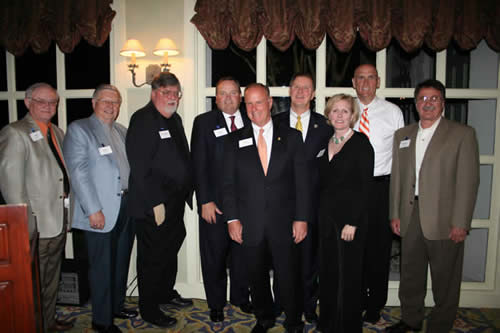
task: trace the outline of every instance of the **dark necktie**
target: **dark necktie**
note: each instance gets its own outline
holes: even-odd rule
[[[52,139],[51,128],[49,127],[47,131],[47,138],[49,146],[63,174],[63,180],[64,192],[67,196],[68,195],[70,190],[69,183],[68,175],[67,175],[65,167],[58,152],[56,147]]]
[[[235,124],[235,117],[234,115],[229,117],[231,120],[231,125],[230,129],[232,133],[233,132],[237,130],[237,128]]]

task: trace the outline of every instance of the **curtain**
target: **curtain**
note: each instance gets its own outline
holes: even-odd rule
[[[42,53],[47,51],[53,40],[57,43],[62,52],[70,54],[83,37],[92,46],[101,46],[107,39],[111,30],[111,23],[116,13],[110,6],[111,0],[6,0],[0,7],[0,44],[8,51],[16,56],[22,55],[29,46],[36,53]]]
[[[496,0],[197,0],[195,7],[195,14],[191,20],[212,49],[226,49],[231,39],[241,49],[247,51],[254,49],[264,36],[278,49],[284,51],[298,38],[306,49],[316,49],[327,34],[339,50],[345,52],[349,51],[358,35],[369,49],[377,51],[387,47],[392,38],[396,39],[404,50],[409,53],[417,50],[424,45],[435,51],[442,51],[454,40],[460,48],[467,50],[474,49],[483,38],[493,50],[500,51],[500,1]]]

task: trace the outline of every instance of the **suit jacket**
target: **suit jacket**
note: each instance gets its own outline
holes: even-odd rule
[[[263,239],[266,232],[271,232],[279,235],[284,240],[292,240],[292,224],[294,220],[308,221],[310,212],[309,185],[308,176],[308,164],[304,156],[304,147],[301,135],[297,130],[273,122],[273,140],[267,175],[263,173],[251,124],[227,136],[225,144],[225,157],[223,203],[223,211],[227,220],[239,219],[243,226],[243,245],[254,246]],[[249,138],[253,141],[251,146],[239,147],[240,141]]]
[[[211,202],[215,202],[218,207],[222,210],[222,198],[224,158],[224,140],[227,135],[216,136],[215,130],[226,129],[227,133],[231,133],[227,125],[224,116],[220,110],[213,110],[197,116],[194,121],[191,139],[191,145],[194,174],[194,181],[198,206]],[[240,111],[243,120],[244,126],[249,125],[250,121],[244,112]]]
[[[189,153],[189,148],[180,116],[176,113],[168,120],[159,113],[151,101],[144,107],[133,114],[130,123],[126,138],[126,149],[130,167],[128,210],[132,217],[141,218],[152,215],[152,208],[162,203],[166,205],[166,218],[169,218],[169,208],[178,207],[186,201],[191,208],[193,191],[191,163]],[[168,130],[170,137],[161,138],[159,132]],[[178,132],[178,137],[174,138],[174,132]]]
[[[451,226],[470,229],[479,182],[479,160],[478,145],[474,130],[470,127],[442,118],[431,140],[423,158],[419,178],[419,209],[421,225],[424,236],[430,240],[448,239]],[[415,172],[416,165],[415,158],[415,144],[418,127],[418,122],[396,131],[394,139],[392,172],[390,190],[390,219],[401,219],[401,236],[404,237],[411,217],[414,202],[416,177]],[[400,144],[403,140],[410,140],[409,147]]]
[[[46,139],[35,141],[30,138],[30,133],[41,130],[28,112],[24,118],[3,128],[0,134],[0,189],[7,203],[12,204],[26,203],[28,207],[29,228],[30,236],[37,227],[41,238],[54,238],[62,232],[64,208],[63,203],[64,189],[63,174],[52,152]],[[52,123],[52,127],[58,147],[62,150],[64,132]]]
[[[121,204],[121,187],[119,166],[114,153],[101,155],[99,151],[101,147],[110,146],[110,141],[99,119],[94,114],[90,117],[72,122],[68,128],[64,143],[64,154],[71,179],[73,194],[72,198],[74,201],[72,223],[73,228],[96,232],[108,232],[112,230],[116,222]],[[105,224],[102,230],[90,228],[89,216],[101,210],[105,217]],[[125,144],[126,128],[116,122],[112,125],[119,133],[124,145]]]

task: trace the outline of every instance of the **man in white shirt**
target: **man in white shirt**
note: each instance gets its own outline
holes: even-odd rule
[[[369,64],[363,64],[356,69],[352,80],[353,86],[356,91],[361,112],[360,118],[353,128],[367,135],[374,149],[375,155],[373,180],[370,195],[371,200],[368,205],[367,216],[366,245],[364,261],[364,286],[363,290],[364,298],[363,304],[366,310],[363,320],[375,324],[380,318],[380,312],[385,305],[387,300],[388,284],[392,238],[392,233],[390,229],[388,216],[389,188],[392,159],[392,147],[394,132],[405,125],[402,113],[399,107],[376,96],[376,90],[380,85],[380,80],[376,68]]]

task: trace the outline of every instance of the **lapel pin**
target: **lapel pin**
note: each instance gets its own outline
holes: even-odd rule
[[[314,124],[314,128],[318,128],[318,125],[316,124]]]
[[[280,141],[281,139],[281,137],[277,137],[277,141]]]

